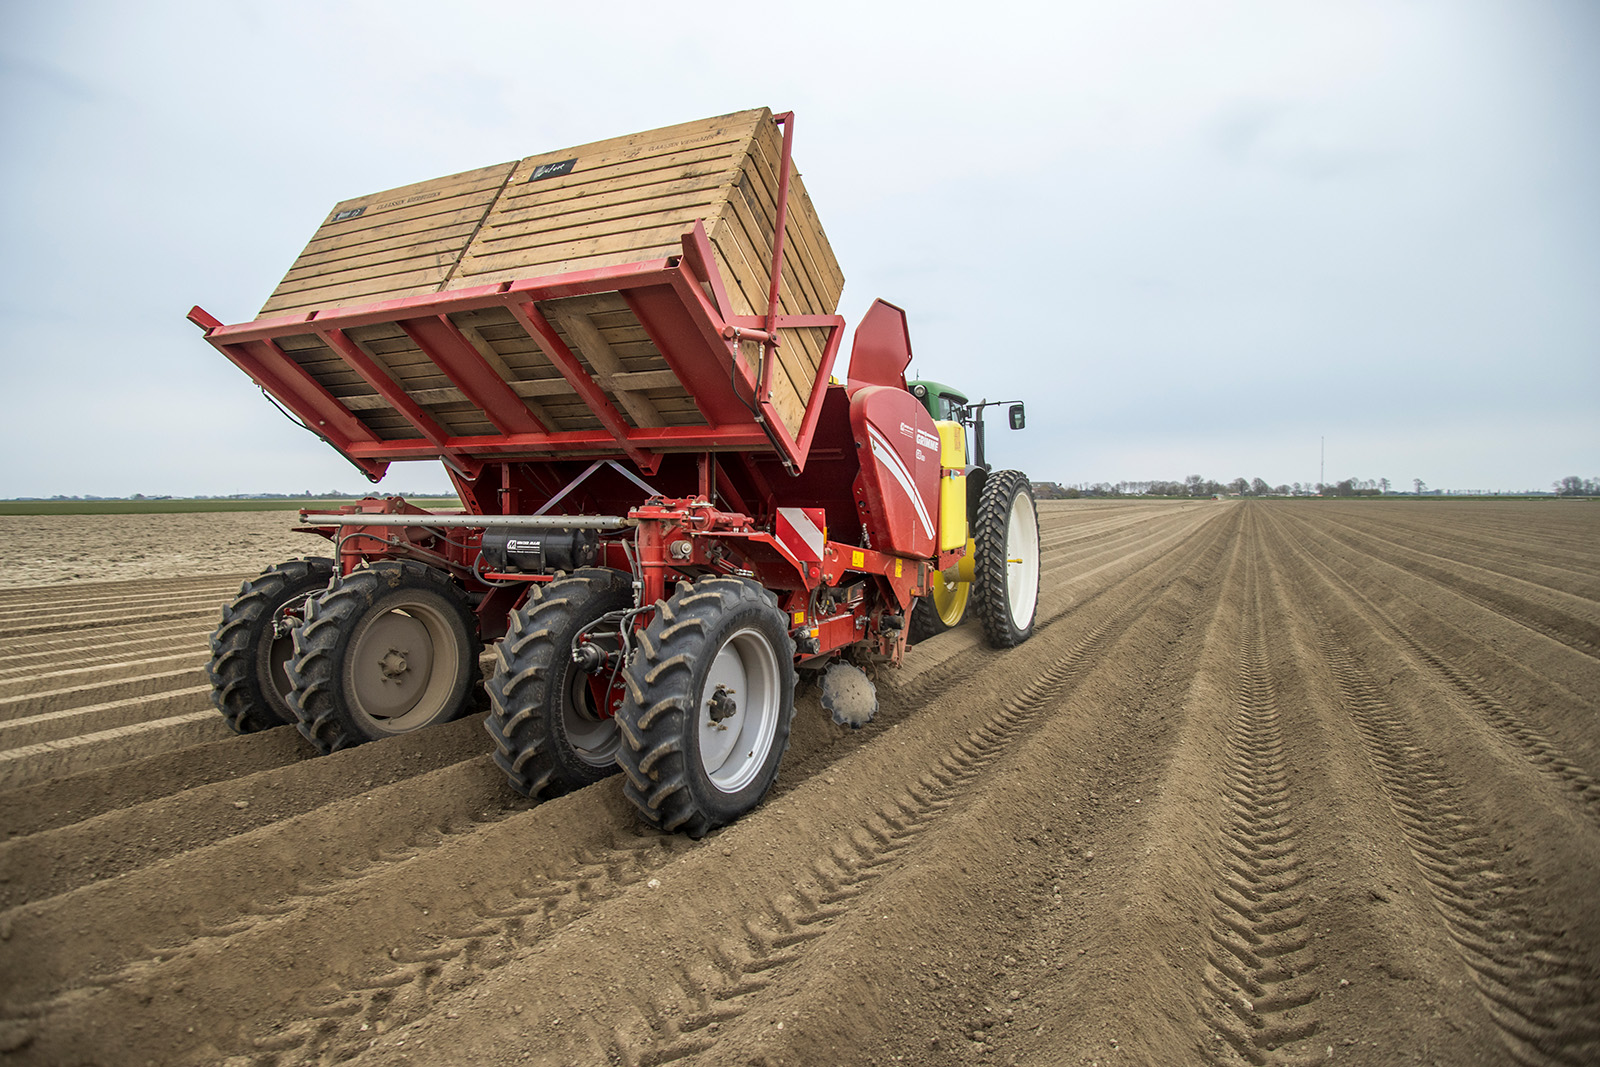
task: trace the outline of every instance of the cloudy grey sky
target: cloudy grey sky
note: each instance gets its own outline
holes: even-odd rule
[[[1518,490],[1600,470],[1600,5],[1587,0],[894,4],[424,3],[409,0],[60,2],[0,6],[0,495],[206,493],[358,489],[366,480],[306,432],[291,425],[183,319],[196,302],[227,322],[249,320],[336,200],[617,134],[763,105],[797,112],[796,157],[848,279],[842,311],[852,324],[878,295],[908,309],[918,372],[994,398],[1029,400],[1028,430],[990,435],[997,462],[1066,483],[1203,476],[1314,482],[1325,436],[1328,479],[1387,477],[1399,485]],[[435,466],[398,464],[383,485],[394,490],[444,487]]]

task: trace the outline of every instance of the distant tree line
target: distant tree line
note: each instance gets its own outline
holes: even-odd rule
[[[1558,496],[1595,496],[1600,495],[1600,479],[1590,478],[1583,478],[1576,476],[1567,476],[1552,484]]]
[[[1077,487],[1051,482],[1034,483],[1035,496],[1042,499],[1069,499],[1084,496],[1115,497],[1142,496],[1205,498],[1220,496],[1260,497],[1275,496],[1375,496],[1392,491],[1389,479],[1349,479],[1328,485],[1296,482],[1271,486],[1262,478],[1246,479],[1242,477],[1223,483],[1197,475],[1191,475],[1182,481],[1144,481],[1098,482]]]
[[[1074,486],[1051,482],[1033,482],[1033,488],[1037,499],[1073,499],[1083,497],[1132,497],[1205,498],[1224,496],[1247,497],[1373,497],[1397,493],[1405,494],[1406,490],[1394,487],[1388,478],[1370,479],[1349,478],[1329,484],[1296,482],[1271,486],[1259,477],[1248,480],[1241,477],[1224,484],[1198,475],[1191,475],[1182,481],[1149,480],[1085,483]],[[1569,476],[1552,483],[1555,495],[1570,497],[1600,497],[1600,479]],[[1500,495],[1496,490],[1431,490],[1421,478],[1411,480],[1410,496],[1460,495]],[[1538,491],[1528,490],[1533,495],[1545,495]]]

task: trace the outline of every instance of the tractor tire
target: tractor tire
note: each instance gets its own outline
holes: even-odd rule
[[[970,602],[971,582],[947,582],[937,574],[933,578],[935,585],[933,592],[914,600],[909,625],[909,644],[915,644],[959,626],[966,619]]]
[[[292,686],[288,700],[301,733],[323,754],[452,720],[470,710],[481,679],[476,618],[463,590],[444,572],[413,561],[387,560],[361,567],[307,602],[303,623],[293,631],[294,650],[287,672]]]
[[[277,636],[277,623],[285,610],[327,586],[334,572],[334,561],[326,558],[307,558],[276,564],[242,585],[240,595],[222,609],[222,622],[209,638],[212,657],[206,672],[212,687],[212,700],[233,732],[243,734],[295,723],[296,719],[286,700],[290,688],[286,669],[292,650],[292,637],[287,633]]]
[[[718,576],[680,585],[637,639],[637,651],[623,672],[628,691],[617,717],[622,740],[616,753],[626,775],[625,794],[651,826],[697,838],[755,808],[772,786],[789,743],[794,706],[794,645],[774,595],[751,580]]]
[[[1019,471],[997,471],[990,474],[983,487],[974,528],[976,547],[974,562],[974,605],[990,646],[1001,649],[1013,647],[1027,640],[1033,632],[1037,608],[1040,573],[1037,511],[1029,480]]]
[[[531,798],[560,795],[617,773],[616,753],[620,741],[614,719],[597,706],[589,675],[574,662],[570,651],[580,630],[606,613],[633,607],[632,575],[612,569],[586,568],[532,590],[529,602],[511,613],[507,636],[497,645],[494,669],[487,684],[491,707],[485,726],[497,745],[493,757],[516,791]]]

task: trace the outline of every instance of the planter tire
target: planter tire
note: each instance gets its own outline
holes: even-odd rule
[[[624,791],[646,822],[662,830],[698,837],[741,816],[756,806],[772,786],[789,743],[794,704],[794,645],[787,632],[787,618],[770,592],[751,580],[714,576],[693,584],[681,583],[636,640],[636,652],[623,672],[628,691],[617,719],[622,739],[617,759],[626,775]]]
[[[912,645],[962,625],[967,616],[971,599],[971,582],[948,582],[936,574],[934,591],[913,601],[908,638]]]
[[[604,614],[633,607],[632,576],[626,572],[587,567],[530,592],[530,600],[510,615],[508,632],[496,649],[495,665],[487,684],[491,707],[485,724],[496,745],[493,757],[516,791],[531,798],[560,795],[617,773],[618,733],[614,719],[598,708],[590,677],[572,659],[571,650],[580,630]]]
[[[390,560],[362,566],[307,602],[303,623],[293,631],[294,649],[288,672],[292,687],[288,699],[301,733],[323,754],[453,720],[471,709],[481,678],[476,619],[462,589],[443,572],[414,561]]]
[[[990,646],[1002,649],[1016,646],[1031,637],[1036,617],[1040,573],[1038,522],[1035,502],[1028,479],[1018,471],[995,471],[985,480],[974,527],[975,546],[973,594],[974,605]]]
[[[242,585],[239,595],[222,609],[222,621],[210,637],[211,658],[207,672],[212,688],[212,700],[233,732],[243,734],[295,723],[296,718],[286,699],[290,688],[286,668],[292,653],[292,638],[287,627],[278,626],[286,609],[296,610],[307,597],[325,588],[333,576],[334,561],[324,558],[305,558],[276,564]]]

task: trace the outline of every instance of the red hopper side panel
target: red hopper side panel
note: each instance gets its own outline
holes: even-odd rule
[[[939,476],[939,441],[934,422],[922,405],[906,390],[889,386],[869,386],[858,389],[851,398],[850,417],[853,434],[859,447],[861,469],[855,484],[857,500],[874,549],[899,555],[931,559],[936,553]]]

